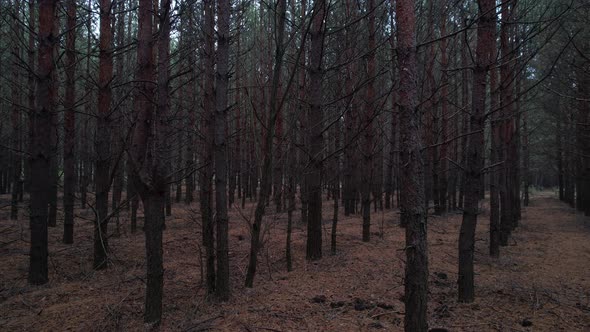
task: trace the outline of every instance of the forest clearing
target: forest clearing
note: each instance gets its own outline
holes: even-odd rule
[[[375,229],[375,242],[363,243],[359,234],[362,218],[350,217],[340,220],[339,247],[337,254],[308,264],[301,254],[294,257],[294,270],[287,273],[284,254],[286,214],[272,216],[261,264],[259,282],[253,290],[242,286],[247,262],[247,228],[236,209],[231,209],[230,256],[232,267],[232,297],[226,304],[210,303],[205,300],[199,254],[199,226],[191,217],[197,208],[193,205],[166,220],[167,226],[164,233],[165,289],[162,330],[182,331],[403,331],[403,229],[399,227],[399,211],[391,210],[377,216],[377,224],[383,217],[383,226]],[[477,301],[464,305],[456,301],[456,252],[460,214],[451,214],[430,219],[429,250],[430,260],[429,325],[455,331],[588,331],[590,327],[590,276],[586,269],[590,254],[590,218],[582,216],[556,199],[554,192],[543,191],[532,195],[530,206],[524,209],[522,223],[500,259],[488,257],[487,207],[483,208],[483,221],[478,225],[476,253]],[[96,272],[92,268],[92,221],[82,222],[74,246],[61,245],[59,229],[51,227],[50,284],[37,287],[27,286],[27,230],[21,220],[2,230],[3,240],[11,243],[2,247],[0,322],[1,330],[72,331],[142,330],[145,269],[143,236],[125,231],[110,242],[116,255],[111,269]],[[298,223],[293,230],[293,246],[296,252],[304,252],[304,226]],[[122,229],[129,225],[127,216],[125,212],[121,216]],[[252,216],[252,203],[241,214]]]

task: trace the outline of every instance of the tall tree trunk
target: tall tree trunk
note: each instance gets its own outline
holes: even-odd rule
[[[505,165],[494,166],[490,171],[490,233],[489,252],[491,257],[499,257],[500,253],[500,187],[502,179],[500,171]],[[502,159],[502,147],[501,132],[502,120],[498,109],[497,78],[497,69],[493,68],[490,71],[490,112],[494,112],[491,115],[491,139],[490,162],[492,165],[500,163]],[[492,60],[496,58],[495,37],[492,41],[493,48]]]
[[[470,127],[471,133],[468,138],[467,153],[467,160],[465,174],[465,197],[463,217],[459,239],[459,249],[458,298],[460,302],[472,302],[474,298],[474,273],[473,262],[475,246],[475,232],[477,223],[478,207],[481,188],[483,161],[483,138],[487,77],[493,45],[495,16],[494,7],[494,0],[479,0],[480,16],[477,31],[476,61],[473,71],[474,78],[473,83],[472,106],[470,118]]]
[[[298,97],[300,101],[298,104],[298,112],[299,132],[301,132],[299,146],[307,146],[306,142],[308,138],[307,133],[309,121],[308,116],[308,112],[306,112],[304,103],[306,91],[306,63],[306,56],[300,56],[298,60],[299,71],[298,84]],[[306,225],[308,221],[308,196],[307,177],[304,175],[308,160],[306,155],[301,151],[299,151],[299,158],[298,162],[299,166],[298,172],[299,176],[298,182],[300,187],[301,214],[301,222]],[[301,26],[305,26],[304,19],[308,16],[306,15],[307,7],[307,0],[301,0]],[[302,40],[300,45],[306,45],[304,40],[307,38],[307,34],[302,29],[301,36]]]
[[[112,216],[115,220],[115,230],[114,235],[120,236],[120,208],[124,183],[125,174],[124,159],[125,148],[124,144],[125,140],[123,129],[123,109],[126,105],[123,90],[115,94],[116,107],[114,107],[111,123],[112,140],[111,147],[111,153],[114,161],[112,169],[113,179],[113,188],[111,198]],[[125,2],[121,2],[116,5],[115,9],[119,12],[119,16],[114,16],[112,25],[117,27],[116,33],[117,37],[115,42],[117,48],[122,48],[124,43],[125,35]],[[115,63],[115,78],[121,79],[125,75],[123,71],[125,58],[123,56],[119,56],[114,59]]]
[[[75,94],[76,52],[75,48],[76,28],[76,0],[67,0],[66,49],[66,79],[64,107],[65,108],[64,123],[64,150],[63,154],[64,162],[64,193],[63,197],[64,213],[64,227],[63,242],[67,244],[73,243],[74,215],[75,189],[76,177],[75,140]]]
[[[364,114],[364,137],[362,181],[362,215],[363,219],[362,228],[362,239],[364,243],[370,241],[370,217],[371,189],[374,176],[373,171],[374,141],[372,124],[375,113],[374,107],[375,91],[374,92],[375,66],[375,10],[374,0],[368,0],[368,41],[367,72],[368,80],[366,88],[366,106]]]
[[[469,116],[466,112],[461,115],[461,129],[462,135],[461,141],[460,164],[465,168],[466,162],[468,132],[470,131],[469,124]],[[469,106],[469,100],[470,72],[464,69],[462,77],[462,107],[466,110]],[[469,41],[467,37],[467,31],[465,31],[464,41],[461,53],[461,64],[464,68],[468,68],[470,65],[468,59],[468,53],[470,48]],[[466,177],[465,176],[465,172],[460,172],[460,178],[459,191],[458,208],[463,210],[464,202]]]
[[[510,0],[502,2],[501,9],[501,14],[502,18],[501,23],[500,37],[501,59],[502,63],[500,67],[500,107],[502,111],[502,153],[504,160],[502,175],[503,180],[500,187],[501,214],[500,219],[500,242],[502,246],[507,246],[513,223],[513,215],[514,203],[512,185],[513,187],[513,162],[511,148],[513,143],[514,123],[512,118],[513,114],[513,72],[512,60],[514,57],[510,44],[512,8],[515,0]]]
[[[395,196],[395,171],[396,165],[395,161],[396,153],[396,127],[397,123],[396,114],[397,109],[396,100],[396,91],[391,91],[391,111],[389,135],[388,139],[389,145],[389,149],[386,172],[385,185],[385,208],[388,209],[395,207],[393,200]],[[389,40],[391,52],[391,84],[394,88],[396,77],[396,47],[394,34],[391,34]],[[394,23],[394,11],[393,0],[389,10],[390,23],[393,27]]]
[[[30,70],[28,70],[27,84],[28,92],[28,108],[32,114],[35,109],[35,100],[36,96],[35,91],[36,86],[35,69],[35,40],[36,36],[35,11],[35,2],[29,0],[28,5],[28,45],[27,60]],[[31,173],[30,158],[26,158],[25,163],[24,186],[23,190],[30,193],[31,185]],[[32,156],[31,149],[31,139],[32,117],[29,113],[27,117],[28,126],[27,143],[26,145],[28,154]]]
[[[420,114],[417,108],[416,94],[417,88],[417,62],[415,2],[411,0],[397,0],[396,8],[397,20],[398,62],[400,82],[399,97],[400,114],[401,182],[401,223],[406,229],[405,293],[404,298],[405,308],[404,327],[406,332],[424,332],[428,330],[427,313],[428,291],[427,217],[424,180],[424,171],[421,150],[421,127]]]
[[[201,130],[204,136],[202,154],[202,163],[204,166],[201,173],[200,188],[200,205],[202,220],[202,226],[203,246],[205,247],[206,271],[206,288],[208,294],[214,294],[216,286],[215,259],[214,229],[212,205],[212,197],[213,157],[214,131],[213,122],[213,112],[215,105],[215,93],[214,89],[215,75],[214,34],[215,0],[206,0],[204,3],[205,8],[204,21],[204,38],[205,42],[204,55],[204,59],[203,108],[204,112]]]
[[[90,183],[90,176],[92,167],[90,157],[90,139],[89,126],[90,117],[87,115],[83,117],[80,155],[82,168],[80,176],[80,201],[82,209],[86,209],[87,205],[87,198],[88,186]],[[90,56],[86,57],[85,74],[85,89],[84,94],[87,98],[84,110],[86,114],[92,114],[92,90],[91,86],[93,81],[90,74],[91,68]],[[91,51],[92,13],[90,10],[86,19],[86,40],[87,38],[86,51],[88,55]],[[90,8],[92,0],[88,0],[87,8]]]
[[[48,282],[48,208],[49,200],[47,194],[50,186],[49,177],[49,172],[51,160],[56,157],[52,154],[50,142],[47,138],[51,133],[51,115],[55,110],[54,91],[57,87],[53,80],[55,67],[54,56],[54,45],[57,41],[56,36],[53,35],[56,6],[57,0],[40,0],[38,4],[39,8],[39,30],[37,35],[38,43],[38,66],[36,74],[36,106],[31,115],[31,154],[30,158],[31,176],[30,199],[30,226],[31,230],[28,280],[30,284],[44,284]]]
[[[282,99],[279,98],[279,85],[285,49],[283,43],[285,29],[286,11],[286,0],[279,0],[277,4],[277,10],[278,20],[275,28],[277,36],[271,89],[269,109],[269,114],[266,125],[268,129],[264,142],[265,145],[263,150],[265,151],[263,163],[260,194],[255,211],[255,219],[251,231],[251,240],[249,260],[245,283],[245,287],[253,287],[253,283],[256,271],[257,263],[257,258],[260,248],[260,235],[262,224],[262,219],[265,213],[266,207],[266,203],[271,193],[273,151],[272,146],[276,121],[282,105]],[[287,248],[290,248],[288,241]]]
[[[12,41],[14,62],[12,69],[13,73],[12,92],[12,99],[13,103],[12,110],[12,146],[13,150],[10,154],[12,159],[12,180],[11,205],[10,220],[18,220],[18,209],[19,193],[22,188],[21,176],[22,168],[21,136],[22,118],[21,84],[20,80],[21,74],[21,50],[20,45],[22,37],[22,29],[19,21],[21,4],[19,0],[14,0],[13,29],[16,40]]]
[[[185,88],[189,96],[189,104],[186,106],[188,111],[188,120],[187,141],[185,153],[185,168],[188,173],[185,180],[186,186],[185,198],[184,203],[190,204],[194,201],[195,180],[194,170],[195,166],[194,160],[195,156],[194,146],[196,145],[197,141],[195,133],[197,112],[192,105],[195,105],[196,101],[196,94],[197,78],[194,71],[192,74],[193,77],[191,81]],[[194,20],[193,16],[195,12],[194,5],[188,5],[188,36],[194,36]],[[187,67],[190,68],[198,69],[197,61],[194,52],[191,52],[187,58]],[[189,40],[185,42],[187,46],[193,41]]]
[[[234,196],[235,194],[235,189],[237,189],[237,195],[238,199],[242,199],[242,194],[244,173],[243,169],[244,165],[242,158],[242,141],[243,133],[241,113],[242,113],[241,98],[241,88],[242,81],[240,60],[235,62],[235,95],[234,93],[235,100],[235,131],[236,135],[233,154],[233,161],[234,169],[230,176],[235,177],[235,184],[230,186],[230,204],[233,204],[235,200]],[[241,40],[242,36],[239,32],[236,37],[236,54],[241,54]],[[237,21],[238,30],[242,27],[242,16],[238,14]]]
[[[135,101],[137,116],[132,139],[130,162],[133,166],[132,176],[135,188],[141,197],[144,208],[145,220],[144,224],[145,236],[147,277],[146,288],[144,322],[153,326],[160,325],[162,313],[162,301],[164,274],[163,263],[163,238],[165,199],[166,189],[170,179],[168,163],[170,156],[169,139],[170,135],[169,98],[169,55],[170,33],[170,0],[162,0],[159,13],[159,27],[157,43],[158,60],[157,91],[157,109],[154,116],[154,108],[149,96],[154,96],[154,86],[149,82],[154,80],[154,67],[153,13],[152,0],[139,0],[137,58],[138,64],[136,78],[138,83]]]
[[[353,211],[355,183],[354,174],[355,164],[355,151],[353,142],[355,139],[354,129],[357,111],[353,91],[354,90],[353,73],[354,68],[352,60],[354,47],[353,38],[354,34],[353,30],[354,24],[348,24],[345,33],[345,47],[344,54],[347,61],[344,86],[347,103],[345,113],[345,149],[344,153],[343,202],[345,216],[349,216]],[[346,15],[347,21],[354,20],[355,7],[351,0],[347,0],[345,5],[346,7]]]
[[[274,155],[275,160],[273,164],[273,199],[275,204],[276,212],[282,212],[283,188],[283,173],[282,175],[283,167],[282,157],[283,134],[283,120],[282,113],[279,109],[277,116],[275,125],[276,127],[274,138],[275,141],[274,148],[276,151]],[[281,93],[281,83],[279,80],[279,85],[277,89],[277,93]]]
[[[59,157],[58,159],[59,151],[58,147],[59,141],[59,132],[58,128],[59,118],[59,113],[56,111],[51,114],[51,133],[48,139],[50,140],[51,144],[52,153],[55,157],[51,159],[50,170],[50,187],[48,192],[49,200],[48,223],[48,227],[55,227],[57,223],[58,186],[59,178],[58,172],[59,164]],[[59,19],[54,19],[53,34],[59,40],[60,32],[60,24]],[[59,42],[54,43],[54,58],[58,59],[59,53]],[[52,74],[54,75],[53,82],[59,82],[59,70],[54,70]],[[59,101],[59,87],[53,90],[54,95],[53,97],[55,101]]]
[[[218,0],[217,44],[216,67],[217,71],[216,78],[216,104],[214,118],[214,131],[215,179],[216,213],[217,249],[216,253],[217,257],[216,295],[219,300],[225,301],[229,299],[230,292],[229,273],[228,218],[227,189],[227,139],[226,141],[228,87],[229,75],[229,45],[230,33],[229,24],[231,7],[229,0]]]
[[[318,0],[314,4],[310,34],[311,40],[309,55],[309,74],[310,80],[308,94],[309,98],[308,121],[308,139],[307,143],[309,154],[309,162],[310,168],[307,174],[306,182],[308,198],[308,212],[306,258],[310,260],[316,260],[322,258],[322,179],[323,157],[323,136],[322,83],[324,70],[322,64],[324,46],[326,7],[325,0]]]
[[[439,197],[439,211],[441,214],[447,212],[448,202],[448,152],[449,144],[447,141],[449,138],[448,131],[449,109],[449,103],[448,101],[449,95],[448,62],[448,58],[447,49],[448,39],[444,38],[441,42],[440,50],[441,52],[441,96],[440,100],[441,104],[441,135],[440,140],[441,142],[439,156],[437,166],[438,168],[436,172],[439,177],[438,187]],[[448,9],[446,5],[442,11],[440,28],[441,30],[441,36],[447,36],[447,17]]]
[[[331,235],[331,254],[334,255],[336,254],[337,242],[337,229],[339,210],[339,202],[341,194],[340,186],[341,180],[341,170],[340,163],[341,155],[340,151],[341,147],[341,122],[339,118],[334,126],[334,168],[335,172],[333,184],[333,213]],[[339,110],[335,110],[338,112],[337,117],[340,117]]]
[[[107,228],[109,219],[108,214],[108,196],[111,183],[110,170],[111,164],[110,145],[111,141],[110,136],[110,120],[112,93],[111,84],[113,73],[111,12],[112,6],[112,0],[100,0],[100,9],[99,66],[98,91],[98,104],[96,146],[96,172],[95,176],[96,204],[96,216],[94,234],[94,268],[97,269],[105,268],[107,264],[108,242],[108,235]]]

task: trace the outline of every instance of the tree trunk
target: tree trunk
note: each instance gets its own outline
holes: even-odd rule
[[[142,200],[144,204],[145,222],[144,230],[145,234],[146,255],[147,277],[145,300],[144,322],[149,323],[154,325],[158,325],[162,315],[162,305],[164,274],[163,261],[163,247],[162,240],[163,236],[164,214],[163,214],[165,202],[163,192],[150,192],[142,195]]]
[[[63,242],[67,244],[73,243],[74,213],[76,172],[75,145],[75,84],[76,62],[75,42],[76,32],[76,0],[67,0],[66,53],[66,88],[64,104],[65,111],[64,120],[64,194],[63,198],[64,212],[64,227]]]
[[[313,22],[310,30],[311,44],[309,54],[309,74],[310,80],[308,94],[309,98],[308,121],[308,139],[307,143],[309,154],[309,162],[310,168],[307,174],[306,182],[308,198],[308,211],[306,257],[309,260],[316,260],[322,258],[322,199],[323,135],[322,92],[322,81],[324,72],[322,65],[324,43],[326,8],[325,0],[318,0],[314,5],[312,17]]]
[[[86,115],[83,120],[82,125],[82,129],[80,153],[81,162],[80,183],[80,200],[81,208],[86,209],[87,205],[87,198],[88,186],[90,182],[91,167],[90,152],[90,141],[89,126],[90,116]],[[86,57],[85,80],[85,89],[84,94],[87,98],[84,110],[86,114],[92,114],[92,89],[91,66],[90,57]],[[86,38],[87,39],[86,50],[87,54],[90,54],[91,50],[92,16],[93,15],[90,10],[86,19],[86,29],[87,33]],[[90,8],[92,0],[88,0],[87,8]]]
[[[512,8],[515,0],[510,0],[502,3],[501,8],[501,14],[502,18],[500,34],[500,43],[502,63],[500,67],[500,107],[502,111],[503,124],[502,125],[502,154],[504,158],[503,172],[502,175],[503,180],[500,187],[501,214],[500,219],[500,242],[502,246],[506,246],[514,223],[512,219],[514,206],[513,187],[513,160],[512,147],[514,138],[513,103],[513,70],[512,61],[514,57],[510,44]]]
[[[439,169],[435,172],[439,175],[438,191],[439,189],[439,213],[446,213],[448,206],[448,150],[449,144],[447,141],[449,138],[448,131],[449,109],[448,97],[449,93],[448,64],[447,46],[448,39],[444,38],[441,42],[441,96],[440,100],[441,104],[441,136],[440,138],[441,142],[439,156],[437,165]],[[447,18],[448,8],[445,6],[441,16],[441,36],[446,36],[447,32],[446,28],[447,24]]]
[[[59,139],[59,129],[58,131],[59,115],[58,111],[51,114],[51,132],[49,138],[51,145],[51,152],[55,157],[51,159],[50,168],[50,187],[48,192],[49,200],[48,225],[50,227],[55,227],[57,223],[58,185],[59,177],[58,173],[59,163],[58,159],[59,151],[58,147]],[[59,40],[60,30],[60,23],[58,19],[54,19],[53,34]],[[54,56],[56,59],[59,55],[59,42],[54,43]],[[59,70],[54,70],[52,74],[54,75],[53,80],[55,82],[59,82],[60,80],[59,76],[60,72]],[[53,90],[54,95],[53,97],[55,101],[59,101],[59,87]]]
[[[462,135],[461,142],[460,163],[464,168],[466,164],[467,143],[468,137],[467,133],[470,131],[469,124],[469,116],[467,113],[463,113],[461,117],[462,123],[461,127]],[[469,107],[469,90],[470,82],[469,71],[465,70],[464,69],[462,77],[462,107],[466,109]],[[468,59],[468,53],[470,48],[466,30],[464,38],[464,41],[461,53],[461,63],[464,68],[468,68],[470,65]],[[460,175],[458,209],[463,209],[465,192],[465,172],[461,172]]]
[[[398,64],[400,81],[399,98],[400,115],[401,181],[401,223],[406,229],[405,293],[404,298],[405,308],[404,327],[406,332],[424,332],[428,330],[427,313],[428,291],[428,275],[427,218],[424,179],[424,171],[421,150],[421,126],[420,115],[417,109],[416,93],[417,89],[417,61],[415,4],[413,0],[397,0],[396,9],[397,18]]]
[[[306,97],[306,70],[302,70],[306,67],[306,56],[300,56],[298,60],[298,65],[300,69],[298,72],[298,97],[301,102],[298,103],[298,117],[300,137],[299,146],[307,146],[307,130],[309,121],[308,117],[308,113],[305,109],[304,101]],[[304,175],[306,167],[307,157],[303,151],[299,151],[298,162],[298,178],[296,181],[296,185],[298,182],[300,189],[301,215],[301,223],[306,225],[308,222],[308,197],[307,176]],[[301,26],[305,26],[305,21],[307,9],[307,0],[301,0]],[[307,38],[307,33],[301,32],[301,45],[306,45],[304,40]]]
[[[222,301],[228,301],[230,293],[229,273],[228,220],[227,187],[227,143],[226,139],[227,123],[227,110],[229,71],[229,41],[230,35],[229,24],[231,7],[229,0],[218,0],[217,48],[216,66],[217,70],[216,79],[216,104],[214,118],[215,185],[216,207],[217,253],[216,297]]]
[[[28,94],[27,95],[29,112],[33,112],[35,108],[35,97],[36,99],[35,90],[35,43],[36,34],[35,15],[35,3],[32,1],[28,1],[28,41],[27,62],[29,67],[27,81]],[[31,179],[30,158],[25,158],[24,173],[24,186],[23,190],[30,193],[31,183]],[[28,119],[27,123],[29,129],[27,135],[25,136],[27,141],[26,150],[31,156],[31,144],[30,146],[31,138],[32,117],[30,114],[26,118]]]
[[[111,88],[111,83],[113,75],[111,11],[112,7],[112,0],[101,0],[100,3],[99,72],[98,87],[98,105],[96,145],[96,172],[95,176],[96,204],[96,217],[94,235],[94,268],[97,269],[105,268],[107,264],[108,242],[108,235],[107,228],[109,219],[108,214],[108,197],[111,181],[110,175],[111,157],[110,145],[111,141],[110,136],[110,117],[112,93]]]
[[[168,140],[170,136],[169,99],[169,55],[170,33],[170,0],[162,0],[158,17],[160,25],[157,42],[158,49],[157,108],[155,119],[153,104],[149,97],[155,95],[154,86],[149,82],[154,80],[154,66],[153,13],[152,0],[139,0],[137,58],[137,91],[135,97],[135,105],[137,114],[129,160],[133,168],[132,176],[134,187],[142,198],[145,217],[144,227],[145,233],[147,279],[146,288],[144,322],[156,327],[161,323],[164,270],[163,265],[163,247],[162,240],[165,216],[164,215],[166,189],[170,179],[168,163],[170,156],[170,145]],[[147,153],[149,149],[153,153]]]
[[[251,231],[251,241],[248,268],[246,274],[245,287],[252,288],[257,266],[257,258],[260,248],[260,235],[262,224],[262,219],[265,213],[267,202],[271,193],[273,150],[272,146],[276,121],[282,105],[282,99],[279,98],[279,85],[285,49],[283,43],[285,29],[286,11],[286,0],[279,0],[277,10],[278,20],[276,28],[277,37],[276,44],[274,64],[274,69],[272,75],[272,81],[269,108],[269,114],[266,125],[268,131],[265,137],[263,151],[265,151],[263,163],[260,195],[255,212],[255,219]],[[287,247],[288,251],[288,266],[290,262],[290,228],[288,233]],[[289,218],[289,229],[291,221]]]
[[[185,169],[188,174],[185,179],[186,187],[184,204],[190,204],[194,201],[195,181],[195,161],[194,163],[195,155],[194,147],[198,141],[195,134],[197,113],[193,106],[196,102],[196,89],[197,81],[196,74],[192,72],[193,77],[192,81],[185,86],[185,90],[190,97],[189,100],[189,104],[185,106],[188,108],[188,121],[187,140],[185,154]],[[194,36],[194,22],[193,17],[195,10],[194,5],[189,5],[188,20],[188,30],[189,36]],[[187,67],[198,69],[196,57],[192,51],[187,58]],[[187,47],[192,40],[186,42]]]
[[[214,84],[215,80],[214,30],[215,4],[214,0],[206,0],[204,3],[205,8],[204,23],[204,38],[205,42],[204,59],[203,107],[204,111],[201,131],[204,136],[201,162],[204,166],[201,173],[200,190],[200,204],[202,220],[202,226],[203,246],[205,247],[206,265],[206,288],[208,294],[214,294],[216,286],[215,257],[214,230],[214,226],[212,206],[212,193],[213,161],[214,128],[212,123],[215,104]]]
[[[494,0],[479,0],[480,16],[477,31],[476,62],[473,72],[474,78],[473,83],[472,106],[470,118],[470,127],[471,133],[468,138],[467,151],[467,158],[465,174],[465,197],[463,217],[459,239],[459,249],[458,298],[460,302],[474,302],[474,273],[473,262],[478,209],[481,188],[483,161],[483,138],[487,77],[493,45],[495,19],[494,14]]]
[[[492,168],[490,172],[490,235],[489,254],[493,257],[499,257],[500,253],[499,249],[500,245],[500,182],[502,179],[500,170],[505,166],[501,165]],[[491,100],[490,104],[491,118],[491,140],[490,163],[493,165],[502,161],[502,151],[501,128],[502,119],[500,117],[500,113],[498,109],[497,94],[497,69],[493,68],[490,71],[490,96]],[[495,39],[492,40],[494,53],[495,55]]]
[[[339,201],[341,198],[341,166],[341,155],[340,151],[341,147],[341,131],[340,110],[334,110],[338,113],[335,115],[338,119],[333,128],[334,134],[334,152],[333,159],[334,166],[331,168],[335,170],[332,193],[333,191],[333,213],[331,235],[331,254],[335,256],[337,249],[337,230],[339,210]]]
[[[373,172],[374,168],[373,162],[374,148],[372,123],[375,115],[374,105],[375,93],[374,89],[375,63],[375,21],[374,0],[368,0],[368,35],[367,73],[366,100],[366,106],[364,114],[364,146],[362,154],[363,158],[362,185],[362,241],[366,242],[370,241],[370,216],[371,190],[373,178]]]
[[[12,69],[13,73],[12,92],[12,99],[13,103],[12,110],[12,134],[11,141],[13,150],[10,154],[12,160],[11,167],[12,171],[11,178],[12,186],[10,220],[18,220],[18,211],[19,193],[22,189],[21,175],[22,169],[22,147],[21,139],[22,115],[23,111],[22,108],[20,79],[21,75],[21,64],[18,62],[22,59],[20,45],[22,37],[22,29],[19,21],[20,17],[20,9],[21,2],[18,0],[14,2],[13,30],[15,35],[15,39],[12,43],[13,47],[13,53],[14,61]]]
[[[56,6],[57,0],[39,0],[39,30],[37,35],[38,43],[38,67],[36,75],[36,106],[31,115],[31,155],[30,159],[31,175],[30,200],[30,226],[31,230],[28,280],[30,284],[44,284],[48,282],[48,234],[47,223],[49,198],[47,194],[50,186],[49,177],[50,161],[56,156],[52,155],[50,142],[47,138],[51,133],[51,115],[55,110],[54,91],[57,87],[53,79],[53,73],[55,66],[53,49],[57,40],[53,33]]]

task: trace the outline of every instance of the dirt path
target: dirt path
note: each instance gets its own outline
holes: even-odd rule
[[[486,306],[500,315],[490,320],[495,326],[489,325],[503,331],[509,328],[518,330],[524,327],[515,325],[513,321],[526,319],[533,323],[529,330],[542,331],[590,331],[590,325],[590,260],[590,218],[585,218],[563,203],[555,199],[554,193],[544,192],[535,196],[530,206],[523,210],[523,219],[520,226],[513,235],[510,246],[502,249],[502,256],[497,262],[481,256],[479,286],[482,309]],[[512,318],[512,322],[503,318],[508,317]],[[482,250],[487,249],[487,243]],[[489,296],[489,302],[484,298]]]
[[[168,220],[165,235],[165,264],[164,331],[193,331],[206,329],[221,331],[401,331],[403,326],[403,230],[398,227],[398,210],[374,213],[371,243],[361,243],[361,218],[340,216],[337,256],[329,256],[329,220],[331,216],[331,203],[325,203],[324,259],[313,263],[305,262],[305,226],[296,222],[293,236],[294,272],[286,273],[284,254],[285,215],[279,214],[267,218],[267,236],[254,289],[245,289],[243,285],[249,239],[244,219],[253,214],[253,204],[241,212],[231,211],[230,253],[232,268],[232,299],[226,304],[213,304],[206,301],[200,283],[198,206],[177,206],[174,211],[175,217]],[[510,245],[501,249],[501,258],[496,260],[488,257],[488,214],[484,209],[478,227],[476,249],[476,302],[471,304],[457,304],[456,298],[457,239],[462,215],[453,213],[429,219],[430,269],[430,325],[454,331],[590,331],[590,273],[587,269],[590,258],[590,219],[576,215],[573,210],[554,198],[551,192],[534,195],[530,207],[524,209],[521,225],[514,233]],[[0,330],[13,331],[43,330],[100,331],[123,330],[142,330],[144,262],[143,233],[127,234],[111,240],[114,263],[107,271],[94,272],[91,268],[92,224],[82,219],[77,223],[75,246],[60,245],[61,231],[59,227],[50,229],[50,284],[33,288],[26,284],[27,248],[27,228],[6,220],[4,211],[0,211],[2,238],[0,274]],[[127,225],[125,214],[122,219],[124,230]],[[524,328],[524,319],[533,324]]]

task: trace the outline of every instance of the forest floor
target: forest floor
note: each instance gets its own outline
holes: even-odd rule
[[[341,216],[338,226],[338,251],[336,255],[329,254],[329,235],[333,203],[324,201],[324,259],[310,263],[305,261],[305,226],[298,222],[299,214],[295,214],[293,239],[294,271],[286,273],[285,246],[286,213],[269,215],[265,222],[265,240],[253,289],[243,288],[249,246],[248,219],[253,219],[254,204],[247,204],[245,209],[231,208],[230,246],[232,297],[226,304],[207,301],[201,283],[199,205],[174,204],[173,217],[167,218],[164,240],[165,256],[164,313],[162,327],[163,331],[403,331],[403,317],[404,233],[398,226],[400,212],[396,209],[372,214],[372,237],[369,243],[361,243],[361,218]],[[461,215],[454,213],[429,218],[430,281],[429,325],[455,331],[590,331],[590,221],[556,199],[553,192],[541,192],[533,195],[530,206],[523,209],[521,225],[514,231],[509,246],[501,248],[501,258],[493,259],[488,256],[488,212],[485,206],[477,230],[476,253],[476,301],[470,304],[456,303],[457,244]],[[29,234],[25,212],[19,222],[8,220],[9,207],[0,211],[0,331],[138,331],[144,329],[142,319],[145,279],[144,238],[140,229],[135,235],[128,232],[127,212],[121,215],[121,234],[110,238],[112,263],[107,270],[92,271],[92,210],[77,211],[74,246],[61,244],[62,226],[49,229],[50,268],[48,285],[27,286]]]

